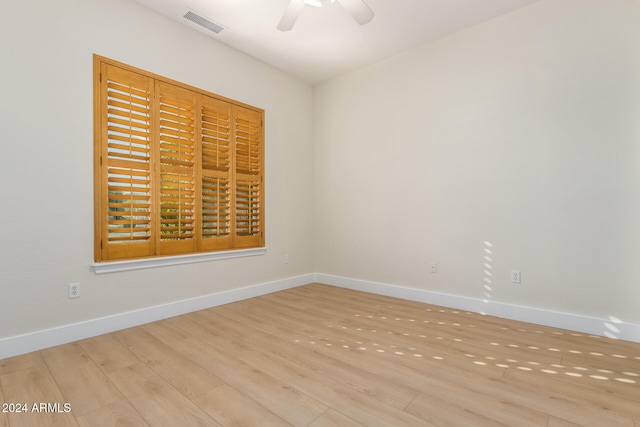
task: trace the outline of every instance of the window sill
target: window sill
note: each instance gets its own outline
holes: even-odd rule
[[[266,253],[266,247],[256,248],[228,251],[216,252],[200,253],[176,256],[149,258],[108,262],[94,262],[91,265],[96,274],[102,274],[134,270],[153,268],[194,263],[237,258],[252,256],[263,255]]]

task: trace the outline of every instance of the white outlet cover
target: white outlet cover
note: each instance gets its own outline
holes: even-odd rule
[[[72,283],[70,284],[69,285],[69,293],[68,297],[71,298],[78,298],[80,295],[80,284],[78,283]]]
[[[521,283],[521,272],[518,270],[512,270],[511,273],[511,282],[514,283]]]

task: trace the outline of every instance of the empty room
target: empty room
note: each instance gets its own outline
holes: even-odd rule
[[[2,127],[0,245],[0,427],[32,426],[619,426],[640,427],[640,6],[640,0],[27,0],[2,3],[0,106]]]

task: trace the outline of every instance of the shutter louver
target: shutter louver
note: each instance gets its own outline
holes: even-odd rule
[[[250,175],[255,176],[259,174],[261,170],[261,129],[259,117],[251,117],[256,115],[249,111],[239,109],[241,112],[237,114],[235,124],[236,150],[236,173],[243,175]]]
[[[158,137],[159,141],[159,175],[158,179],[160,224],[158,239],[158,253],[169,254],[190,252],[194,250],[196,217],[195,212],[195,98],[192,92],[165,83],[158,83],[159,111]]]
[[[202,182],[201,195],[201,249],[207,250],[227,248],[232,246],[231,231],[231,150],[231,109],[229,104],[212,98],[201,96],[201,171]]]
[[[259,183],[248,181],[238,180],[236,186],[236,234],[239,236],[255,236],[261,231],[260,222],[260,187]]]
[[[242,108],[236,106],[234,119],[235,142],[235,217],[236,247],[243,247],[256,246],[262,243],[263,215],[263,206],[262,201],[263,197],[262,178],[263,161],[262,132],[261,115],[257,112]]]
[[[103,130],[106,134],[107,143],[102,152],[103,162],[102,169],[103,183],[102,192],[107,194],[103,198],[103,203],[106,223],[103,227],[103,257],[135,257],[149,255],[151,246],[151,224],[150,161],[151,141],[150,137],[151,105],[151,80],[142,76],[112,67],[104,66],[102,72],[105,77],[102,83],[103,98],[106,102],[101,107],[107,111],[103,115]]]

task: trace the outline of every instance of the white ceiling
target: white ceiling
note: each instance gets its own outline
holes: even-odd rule
[[[292,30],[288,32],[277,31],[277,25],[290,0],[134,0],[160,13],[196,28],[193,24],[181,18],[188,8],[226,28],[218,34],[202,30],[222,43],[244,52],[312,84],[316,84],[455,32],[530,4],[540,0],[364,0],[375,14],[371,22],[362,26],[358,25],[337,1],[333,4],[326,0],[322,9],[306,5]]]

